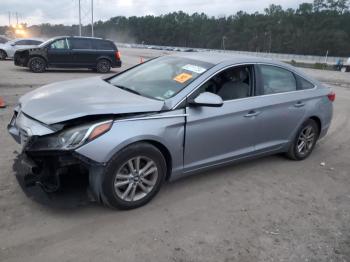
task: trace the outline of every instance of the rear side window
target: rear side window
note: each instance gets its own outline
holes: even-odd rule
[[[98,50],[114,50],[116,49],[115,45],[111,41],[95,40],[94,42],[93,40],[94,46],[94,48]]]
[[[311,89],[314,88],[314,84],[313,84],[310,82],[299,76],[296,76],[298,84],[298,89],[301,90]]]
[[[27,40],[20,40],[16,42],[15,45],[29,45]]]
[[[260,69],[262,80],[263,94],[272,94],[288,92],[297,90],[297,83],[293,73],[285,69],[273,66],[264,65],[260,65]]]
[[[92,44],[90,39],[75,39],[74,38],[70,39],[70,40],[72,47],[72,49],[92,49]]]
[[[28,40],[28,45],[38,45],[42,43],[41,41],[33,40]]]

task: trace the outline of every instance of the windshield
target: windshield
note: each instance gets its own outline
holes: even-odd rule
[[[49,39],[39,45],[39,47],[43,47],[47,45],[49,43],[56,39],[57,38],[52,38],[50,39]]]
[[[196,60],[179,57],[166,56],[155,59],[131,69],[108,80],[110,83],[115,86],[143,96],[160,100],[164,100],[172,97],[182,90],[186,86],[211,67],[214,65],[212,64]]]

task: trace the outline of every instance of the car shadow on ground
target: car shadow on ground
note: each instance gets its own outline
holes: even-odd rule
[[[24,186],[23,182],[19,180],[18,181],[26,196],[36,203],[53,210],[73,210],[77,211],[81,209],[102,206],[97,202],[96,202],[88,189],[87,181],[82,183],[82,178],[73,174],[69,174],[63,178],[62,187],[59,191],[49,193],[44,191],[40,185],[36,185],[28,187]],[[240,163],[230,164],[205,171],[189,176],[180,179],[170,183],[168,182],[164,184],[160,194],[167,194],[163,192],[176,190],[173,187],[191,186],[195,186],[194,183],[210,182],[210,180],[216,181],[217,177],[227,176],[231,173],[235,173],[235,170],[249,169],[251,165],[251,161],[254,161],[257,165],[262,164],[267,161],[271,161],[272,157],[276,161],[287,161],[282,155],[276,155],[274,156],[266,157]],[[18,180],[18,174],[23,171],[16,169],[15,164],[13,169]]]

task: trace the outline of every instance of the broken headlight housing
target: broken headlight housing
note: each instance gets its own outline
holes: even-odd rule
[[[30,146],[30,150],[68,150],[75,149],[80,146],[95,139],[105,133],[109,131],[113,123],[112,119],[107,121],[91,124],[87,124],[79,126],[68,128],[55,135],[51,135],[39,137],[36,137],[32,142]]]

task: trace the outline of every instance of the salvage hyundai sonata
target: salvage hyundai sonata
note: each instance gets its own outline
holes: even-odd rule
[[[89,188],[96,200],[108,206],[126,209],[135,208],[147,203],[156,195],[164,181],[175,179],[221,165],[271,154],[284,153],[291,159],[302,160],[308,157],[314,149],[316,142],[326,134],[331,122],[335,94],[327,87],[303,74],[293,67],[283,63],[258,58],[201,52],[161,57],[151,60],[108,78],[98,77],[54,83],[37,89],[21,97],[8,128],[9,132],[21,146],[21,164],[23,172],[16,175],[22,186],[40,185],[46,192],[60,189],[60,179],[63,174],[73,176],[78,172],[85,174],[89,182]]]

